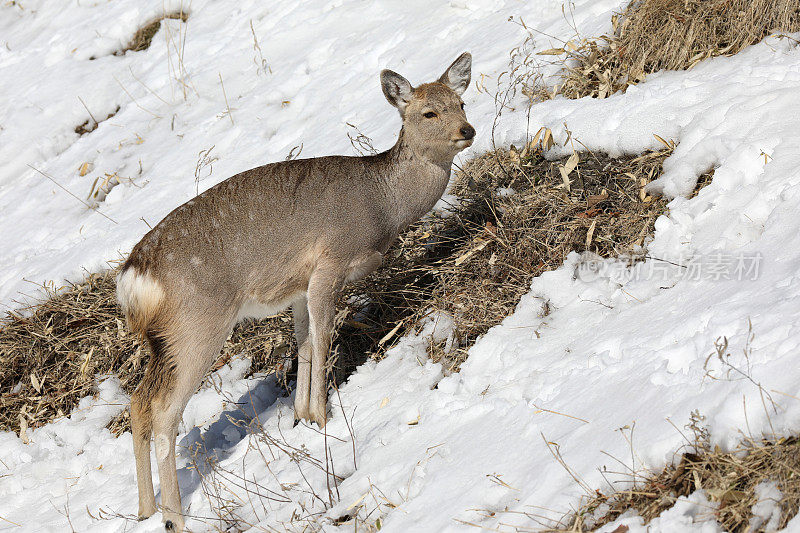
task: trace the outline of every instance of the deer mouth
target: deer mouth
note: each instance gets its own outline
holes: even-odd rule
[[[450,141],[454,146],[460,150],[462,150],[472,145],[475,138],[463,138],[459,139],[454,139]]]

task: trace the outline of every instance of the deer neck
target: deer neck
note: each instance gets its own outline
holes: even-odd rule
[[[386,153],[390,171],[386,173],[387,197],[390,201],[389,210],[399,232],[420,219],[431,210],[444,193],[449,182],[454,154],[435,154],[428,146],[415,144],[409,141],[402,128],[397,143]]]

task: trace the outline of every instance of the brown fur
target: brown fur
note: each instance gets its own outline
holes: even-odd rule
[[[153,352],[143,380],[131,399],[141,518],[156,512],[149,464],[151,431],[155,436],[164,520],[180,531],[183,526],[174,455],[175,434],[184,406],[212,365],[234,324],[242,317],[268,315],[292,304],[299,350],[295,410],[296,417],[325,425],[327,396],[326,363],[332,335],[336,295],[344,285],[376,269],[383,255],[400,232],[427,213],[446,190],[454,155],[471,144],[475,131],[466,121],[460,94],[468,87],[471,57],[463,53],[437,81],[413,89],[406,79],[388,70],[381,73],[383,92],[404,118],[396,145],[383,153],[365,157],[332,156],[267,164],[233,176],[172,211],[134,247],[118,278],[118,296],[132,330],[146,336]]]

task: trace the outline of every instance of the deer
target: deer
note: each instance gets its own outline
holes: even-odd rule
[[[153,439],[161,488],[161,509],[164,526],[167,531],[183,531],[184,526],[175,460],[176,433],[186,405],[212,367],[235,324],[246,318],[264,318],[291,307],[298,357],[294,404],[295,419],[324,426],[327,418],[327,388],[326,363],[333,335],[336,299],[343,287],[378,268],[386,251],[401,232],[430,212],[447,188],[455,155],[472,145],[476,131],[467,120],[461,96],[470,84],[472,57],[464,51],[436,81],[413,87],[406,78],[388,69],[379,74],[385,99],[398,110],[403,123],[396,144],[384,152],[365,156],[332,156],[282,161],[250,169],[226,179],[170,212],[135,245],[117,275],[117,299],[130,329],[149,344],[150,356],[142,379],[131,396],[130,412],[138,491],[140,521],[157,512],[150,462],[150,446]]]

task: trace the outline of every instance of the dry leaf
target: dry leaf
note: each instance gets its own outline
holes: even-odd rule
[[[378,345],[381,346],[395,335],[400,328],[403,322],[399,321],[392,330],[379,340]]]
[[[586,247],[588,248],[591,244],[597,221],[597,219],[594,219],[591,224],[587,232],[587,235],[585,243]]]
[[[601,203],[609,198],[608,192],[604,190],[600,194],[596,195],[589,195],[587,199],[587,208],[591,208],[600,203]]]
[[[20,427],[19,436],[23,443],[24,444],[29,444],[30,442],[29,438],[27,434],[27,427],[28,427],[26,418],[21,412],[19,416],[20,423]]]
[[[563,48],[551,48],[553,49],[542,50],[544,51],[537,52],[537,55],[560,55],[565,53],[567,51]]]
[[[455,262],[455,266],[459,266],[464,263],[468,260],[476,253],[484,248],[488,245],[488,241],[481,241],[478,245],[457,258]]]
[[[568,159],[565,165],[559,167],[559,168],[564,185],[567,191],[570,191],[570,184],[569,175],[576,167],[579,161],[579,157],[577,153],[573,152],[573,153]]]
[[[653,134],[655,138],[663,144],[664,144],[666,148],[671,150],[674,149],[674,143],[670,142],[668,142],[657,134]]]
[[[87,354],[84,359],[83,363],[81,364],[80,371],[81,376],[84,377],[86,376],[88,369],[94,350],[94,346],[92,346]]]
[[[595,217],[602,212],[599,208],[593,208],[579,213],[575,215],[576,218],[583,219],[591,218]]]
[[[533,147],[534,146],[538,143],[542,134],[546,128],[544,127],[540,127],[538,131],[536,133],[533,138],[530,142],[529,145]]]
[[[561,166],[559,168],[561,175],[563,183],[563,185],[568,192],[571,190],[571,184],[569,179],[568,174],[565,170],[565,167]]]
[[[549,128],[545,128],[544,135],[542,141],[542,146],[544,150],[549,150],[555,144],[553,138],[551,130]]]
[[[352,504],[346,509],[348,511],[359,505],[369,493],[370,492],[366,492]]]
[[[43,385],[47,378],[47,375],[44,376],[41,381],[39,381],[35,374],[31,373],[31,378],[32,384],[37,393],[41,394],[42,389]]]
[[[568,175],[576,168],[579,161],[579,155],[574,151],[573,153],[568,159],[564,167]]]
[[[87,174],[92,170],[91,165],[89,162],[85,162],[80,166],[79,171],[79,175],[83,177]]]
[[[37,393],[41,393],[41,384],[38,379],[34,373],[31,373],[30,377],[32,385],[33,386]]]

